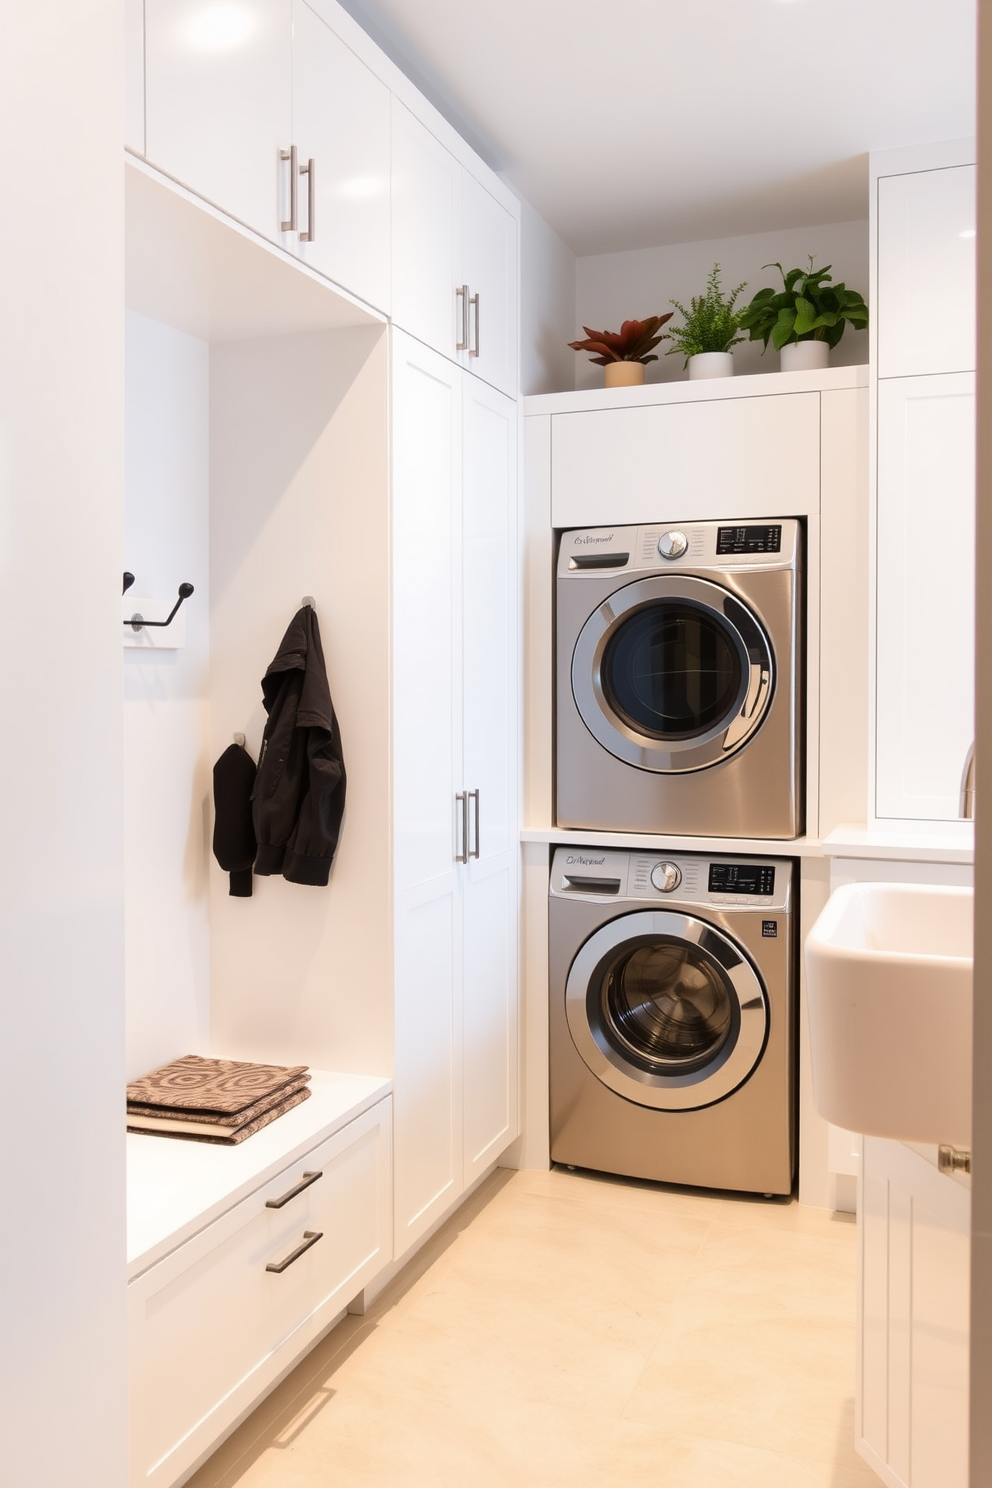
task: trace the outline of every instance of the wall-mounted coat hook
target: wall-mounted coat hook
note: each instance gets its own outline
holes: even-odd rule
[[[304,595],[301,602],[303,607],[308,607],[315,608],[315,601],[312,595]]]
[[[128,589],[134,584],[135,580],[134,574],[128,571],[123,571],[123,581],[122,594],[127,592]]]
[[[187,582],[179,584],[177,601],[166,619],[162,621],[152,621],[144,619],[139,613],[135,613],[131,618],[122,623],[130,626],[133,631],[138,632],[145,628],[164,628],[170,625],[183,602],[194,593],[194,586]],[[133,576],[125,574],[125,591],[130,586],[127,580],[133,581]]]
[[[242,748],[246,747],[246,737],[244,733],[239,731],[233,734],[233,740],[234,744]]]

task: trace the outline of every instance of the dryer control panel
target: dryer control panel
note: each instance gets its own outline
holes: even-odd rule
[[[794,865],[789,859],[654,853],[631,853],[589,848],[557,848],[553,860],[550,890],[553,897],[595,898],[699,906],[789,909]]]
[[[623,571],[649,571],[689,569],[789,568],[796,563],[799,550],[800,523],[796,518],[732,523],[723,522],[661,523],[635,527],[623,526],[567,531],[561,535],[558,568],[559,577],[571,578]]]

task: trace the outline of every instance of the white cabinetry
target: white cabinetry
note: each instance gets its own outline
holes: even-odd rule
[[[886,153],[872,158],[874,251],[873,401],[876,462],[873,474],[876,560],[873,578],[874,740],[871,818],[949,821],[958,817],[961,772],[974,729],[974,456],[975,172],[965,144]],[[921,311],[920,293],[940,298],[939,317]]]
[[[388,89],[302,0],[293,0],[293,140],[298,149],[298,248],[301,258],[385,313],[389,310],[390,198],[390,97]]]
[[[395,963],[396,1253],[402,1255],[516,1135],[516,787],[515,624],[516,406],[401,332],[393,335],[393,678]]]
[[[517,392],[517,232],[515,219],[401,103],[393,101],[392,211],[393,319],[398,326],[511,396]]]
[[[968,1488],[970,1192],[961,1182],[939,1173],[933,1161],[916,1149],[894,1142],[865,1137],[859,1200],[859,1326],[856,1434],[858,1449],[889,1488]]]
[[[233,1186],[229,1196],[220,1192],[210,1210],[184,1227],[191,1235],[144,1269],[139,1257],[128,1290],[131,1430],[131,1487],[167,1488],[199,1460],[237,1419],[347,1307],[391,1257],[389,1096],[321,1140],[296,1144],[306,1149],[237,1201],[236,1175],[253,1153],[153,1138],[140,1138],[128,1161],[132,1169],[162,1167],[155,1148],[163,1142],[182,1151],[162,1154],[166,1168],[189,1160],[191,1185]],[[266,1152],[283,1133],[273,1130],[283,1124],[292,1137],[308,1120],[307,1106],[333,1104],[333,1077],[318,1077],[312,1100],[277,1122],[256,1151]],[[140,1179],[136,1187],[147,1205],[163,1198],[141,1193]]]
[[[151,163],[270,240],[279,241],[281,220],[288,219],[288,170],[279,153],[290,146],[292,127],[292,0],[239,0],[238,5],[218,5],[209,0],[145,0],[145,38],[146,156]]]

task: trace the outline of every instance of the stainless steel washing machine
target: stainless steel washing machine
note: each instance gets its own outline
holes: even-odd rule
[[[575,530],[562,533],[557,568],[556,641],[556,813],[563,827],[729,837],[793,838],[803,830],[801,694],[802,528],[796,519],[735,524],[711,522]]]
[[[792,907],[794,865],[785,859],[560,848],[553,855],[549,905],[550,963],[550,1112],[552,1161],[623,1175],[711,1188],[786,1195],[792,1188],[795,1154],[795,955]]]

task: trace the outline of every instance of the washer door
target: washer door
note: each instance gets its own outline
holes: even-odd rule
[[[763,722],[773,691],[773,658],[770,642],[755,616],[729,590],[707,580],[683,575],[658,575],[625,586],[597,608],[582,627],[573,652],[571,675],[573,696],[581,718],[594,737],[611,755],[640,768],[661,773],[681,773],[710,767],[741,749]]]
[[[608,921],[583,944],[572,964],[565,987],[566,1017],[574,1045],[590,1071],[612,1091],[636,1103],[661,1110],[690,1110],[713,1104],[739,1088],[759,1062],[765,1045],[769,1020],[767,996],[755,969],[731,939],[719,929],[690,915],[669,911],[639,911]]]

